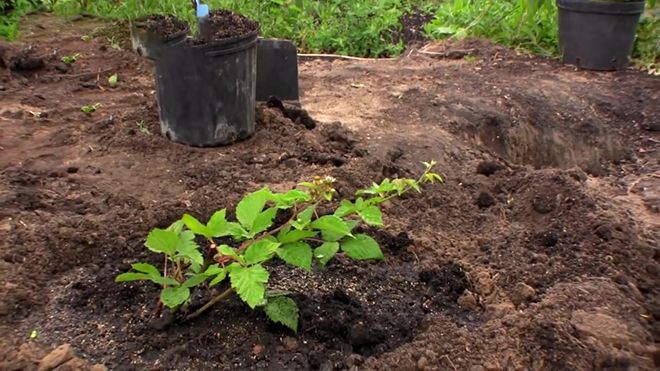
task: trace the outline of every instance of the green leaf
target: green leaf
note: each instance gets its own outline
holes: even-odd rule
[[[143,281],[150,281],[162,285],[178,286],[179,284],[177,281],[169,277],[153,276],[145,273],[127,272],[119,275],[115,278],[115,282]]]
[[[182,220],[188,229],[196,234],[201,235],[208,239],[212,239],[213,235],[212,231],[198,220],[192,216],[187,213],[183,215]]]
[[[232,222],[228,222],[226,226],[228,234],[229,235],[230,235],[235,239],[250,238],[250,234],[238,223]]]
[[[295,204],[311,200],[311,196],[309,193],[299,190],[294,189],[287,192],[283,194],[274,194],[273,197],[277,208],[286,209],[291,207]]]
[[[351,234],[351,230],[347,224],[340,218],[336,216],[332,215],[326,215],[319,218],[311,223],[311,227],[318,230],[329,232],[339,235],[344,236]]]
[[[249,230],[251,229],[255,220],[261,213],[266,203],[271,196],[271,191],[267,188],[263,188],[247,195],[239,202],[236,208],[236,216],[241,225],[245,228]]]
[[[209,266],[207,268],[203,273],[204,274],[208,277],[211,276],[219,274],[223,271],[224,271],[224,268],[220,267],[219,264],[216,263]]]
[[[120,274],[115,278],[115,282],[121,282],[138,281],[142,280],[153,281],[153,276],[150,275],[145,273],[127,272],[125,273]]]
[[[271,321],[283,324],[295,332],[297,331],[299,316],[299,310],[294,300],[288,297],[280,296],[270,298],[264,308],[264,311]]]
[[[242,300],[248,304],[253,309],[260,303],[263,301],[265,293],[265,285],[269,278],[269,274],[267,270],[260,265],[256,265],[248,267],[244,267],[239,265],[232,265],[230,272],[231,285]]]
[[[277,237],[278,241],[283,244],[295,242],[307,238],[311,238],[316,236],[318,232],[306,230],[298,230],[296,229],[292,230],[288,227],[283,229],[278,233]]]
[[[182,286],[176,287],[170,287],[166,288],[161,291],[160,298],[164,305],[170,308],[175,308],[186,302],[190,296],[190,291],[188,287]]]
[[[334,215],[341,218],[354,212],[355,212],[355,205],[351,202],[348,200],[343,199],[342,201],[341,199],[340,206],[335,210]]]
[[[176,251],[177,244],[179,243],[179,235],[173,231],[156,228],[152,230],[149,234],[145,243],[145,246],[151,251],[159,253],[163,253],[169,256],[173,255]]]
[[[131,265],[133,269],[139,272],[142,272],[154,277],[160,277],[161,275],[160,271],[154,266],[152,264],[146,263],[135,263]]]
[[[283,246],[278,249],[277,252],[278,257],[287,263],[294,266],[302,268],[306,270],[311,270],[312,254],[312,250],[310,245],[306,243],[302,242],[295,242]]]
[[[370,259],[381,260],[385,258],[377,242],[369,236],[365,234],[358,234],[353,238],[348,238],[343,240],[341,244],[341,249],[350,257],[357,260],[366,260]]]
[[[367,207],[357,212],[359,216],[363,219],[366,224],[373,226],[383,226],[382,214],[380,210],[377,206],[367,206]]]
[[[218,249],[218,253],[221,255],[228,256],[241,263],[244,263],[244,259],[242,256],[238,255],[235,249],[227,245],[221,245],[216,249]]]
[[[201,273],[192,276],[182,283],[181,285],[185,287],[191,288],[199,285],[208,279],[208,277],[205,273]]]
[[[290,223],[295,229],[301,230],[308,226],[311,221],[311,219],[314,214],[315,210],[315,206],[309,206],[302,211],[303,212],[298,213],[296,220]]]
[[[314,256],[322,267],[323,267],[335,256],[339,249],[339,242],[325,242],[314,250]]]
[[[181,233],[182,232],[185,225],[182,220],[177,220],[168,227],[167,230],[175,232],[177,235]]]
[[[222,269],[221,271],[217,273],[215,278],[213,278],[209,284],[210,287],[212,287],[223,281],[226,278],[227,272],[225,269]]]
[[[278,209],[274,207],[273,208],[269,208],[257,216],[249,230],[251,236],[254,236],[261,232],[265,231],[267,229],[273,224],[273,220],[275,217]]]
[[[207,227],[213,237],[222,237],[231,234],[227,224],[226,215],[226,209],[222,209],[217,211],[212,215],[207,224]]]
[[[260,263],[271,258],[276,251],[280,244],[279,242],[275,242],[267,239],[263,239],[253,243],[249,246],[245,252],[244,256],[246,264],[250,265]]]
[[[164,286],[178,286],[181,284],[180,283],[172,278],[168,277],[162,277],[158,276],[160,277],[152,277],[152,281],[157,284]]]
[[[108,78],[108,82],[111,87],[115,87],[117,85],[118,81],[118,77],[117,73],[115,73]]]
[[[179,236],[179,241],[176,248],[176,256],[183,258],[189,261],[199,265],[203,264],[204,258],[202,254],[199,249],[199,247],[194,240],[196,235],[191,231],[184,231]]]
[[[333,242],[338,241],[344,237],[341,233],[337,233],[329,231],[322,231],[322,237],[324,241]],[[354,220],[346,220],[345,222],[351,232],[356,226],[357,226],[358,222]]]

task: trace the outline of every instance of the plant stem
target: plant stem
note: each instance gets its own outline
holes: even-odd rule
[[[168,259],[167,255],[164,255],[164,261],[163,276],[166,277],[167,277],[168,265]]]
[[[233,288],[230,287],[221,293],[214,297],[208,302],[203,306],[197,310],[193,313],[185,317],[183,321],[188,321],[193,319],[199,316],[205,311],[214,305],[226,298],[234,292]]]

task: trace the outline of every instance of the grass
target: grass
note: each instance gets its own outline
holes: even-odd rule
[[[398,35],[401,30],[400,18],[406,13],[416,9],[428,14],[435,14],[435,18],[425,26],[426,35],[436,39],[476,36],[488,38],[497,43],[548,57],[559,57],[556,0],[493,0],[487,1],[467,0],[359,0],[206,0],[211,8],[228,8],[260,21],[263,36],[292,39],[301,50],[314,53],[327,52],[360,56],[377,57],[399,55],[405,48]],[[194,14],[189,0],[0,0],[0,37],[15,38],[17,34],[17,23],[21,16],[37,9],[49,9],[60,15],[72,15],[84,13],[108,19],[121,20],[133,19],[152,13],[169,14],[194,23]],[[648,69],[658,69],[660,54],[660,13],[656,7],[642,16],[633,55],[637,64]],[[10,3],[14,4],[12,13],[3,8]],[[648,9],[656,0],[649,0]]]
[[[425,32],[431,37],[437,39],[451,38],[460,39],[469,36],[486,37],[496,42],[520,50],[549,57],[560,57],[558,41],[557,10],[554,0],[497,0],[486,2],[475,0],[447,0],[439,6],[432,21],[425,26]],[[657,68],[660,56],[660,21],[655,8],[644,13],[640,23],[633,56],[637,65],[647,69]],[[650,0],[647,7],[651,8],[656,0]]]
[[[46,1],[38,0],[0,0],[0,37],[8,39],[15,39],[18,34],[18,25],[20,18],[29,13],[38,10],[43,9],[43,4]]]
[[[438,9],[434,19],[424,27],[428,36],[438,39],[453,37],[458,39],[470,36],[475,36],[488,38],[498,43],[546,56],[556,56],[558,51],[557,42],[557,12],[553,2],[547,1],[537,2],[533,0],[502,0],[486,2],[471,0],[450,0],[442,3]]]
[[[397,38],[397,33],[401,28],[400,19],[404,12],[415,7],[430,8],[431,0],[364,0],[358,1],[336,0],[272,0],[250,1],[228,0],[206,0],[211,8],[224,8],[236,11],[260,22],[262,34],[267,37],[274,37],[291,39],[303,50],[311,52],[328,52],[375,57],[400,54],[404,48],[403,42]],[[193,23],[194,15],[189,0],[129,0],[125,1],[99,0],[90,1],[72,0],[58,0],[53,8],[56,13],[63,15],[77,14],[81,12],[114,19],[134,19],[144,15],[155,13],[171,14]]]

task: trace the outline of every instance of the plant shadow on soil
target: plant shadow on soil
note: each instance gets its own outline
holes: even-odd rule
[[[60,34],[46,17],[44,26],[32,28],[37,47],[24,48],[18,43],[0,52],[17,67],[30,69],[0,75],[0,241],[0,312],[1,348],[13,350],[0,356],[0,369],[35,369],[40,358],[26,359],[19,347],[34,328],[40,332],[35,344],[47,347],[69,342],[80,356],[114,369],[319,368],[442,369],[459,368],[605,369],[628,365],[650,370],[658,363],[653,343],[659,339],[658,232],[648,227],[657,215],[654,151],[657,132],[647,127],[658,117],[658,80],[628,71],[614,77],[568,71],[553,63],[520,57],[493,45],[466,45],[479,51],[478,71],[467,62],[412,59],[363,65],[319,61],[302,68],[307,101],[315,102],[319,113],[354,122],[353,127],[324,119],[315,127],[273,104],[258,107],[256,135],[231,147],[200,149],[174,144],[156,133],[160,131],[150,63],[130,53],[109,48],[103,40],[81,41],[79,33],[92,31],[94,26],[64,29]],[[187,211],[203,220],[223,206],[231,210],[245,193],[266,185],[282,192],[315,175],[333,175],[342,199],[384,177],[417,175],[421,167],[417,161],[436,159],[448,181],[383,206],[387,230],[366,230],[384,246],[385,262],[355,262],[339,257],[324,270],[302,271],[274,262],[270,267],[272,288],[291,291],[302,312],[297,336],[232,297],[189,324],[173,324],[164,331],[154,328],[153,316],[159,289],[148,283],[115,284],[114,277],[138,261],[159,261],[142,246],[150,228],[165,227]],[[65,68],[45,45],[66,45],[59,54],[79,52],[85,57]],[[103,71],[119,73],[120,83],[114,89],[103,84]],[[93,114],[80,113],[80,105],[102,100],[103,106]],[[372,102],[385,101],[371,119],[360,112]],[[29,63],[33,55],[42,56],[42,66]],[[395,79],[383,85],[383,75]],[[350,86],[359,80],[365,88]]]

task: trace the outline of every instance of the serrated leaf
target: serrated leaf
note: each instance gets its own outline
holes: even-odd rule
[[[310,245],[306,243],[302,242],[295,242],[283,246],[278,249],[277,252],[278,257],[287,263],[294,266],[302,268],[306,270],[311,270],[312,256],[312,249]]]
[[[145,273],[151,276],[156,277],[160,277],[161,275],[160,271],[154,266],[152,264],[146,263],[135,263],[131,265],[132,269],[133,269],[139,272]]]
[[[299,316],[299,310],[294,300],[288,297],[282,296],[279,296],[270,298],[264,308],[264,310],[269,319],[274,322],[281,323],[295,332],[297,331]]]
[[[145,243],[145,246],[150,250],[154,252],[161,253],[171,256],[176,252],[176,248],[179,242],[179,235],[173,231],[156,228],[152,230],[149,234]]]
[[[167,230],[175,232],[177,235],[181,233],[182,232],[185,225],[182,220],[177,220],[168,227]]]
[[[302,239],[315,237],[318,233],[318,232],[306,230],[298,230],[296,229],[292,230],[289,228],[285,228],[278,233],[277,237],[278,241],[283,244],[295,242],[302,240]]]
[[[194,217],[189,214],[184,214],[182,218],[183,223],[185,224],[188,229],[196,234],[201,235],[209,239],[213,237],[213,234],[211,230]]]
[[[267,229],[273,224],[273,220],[275,217],[278,209],[274,207],[273,208],[269,208],[258,215],[255,219],[252,225],[249,230],[251,236],[254,236],[261,232],[265,231]]]
[[[226,226],[227,230],[227,235],[231,236],[235,239],[249,238],[250,236],[247,230],[242,227],[239,223],[232,222],[228,222]]]
[[[164,305],[169,308],[175,308],[186,302],[190,296],[190,291],[188,287],[182,286],[176,287],[170,287],[166,288],[161,291],[160,298]]]
[[[202,254],[199,249],[199,247],[194,240],[196,235],[191,231],[184,231],[179,236],[179,242],[176,248],[176,256],[183,258],[189,261],[199,265],[203,264],[204,258]]]
[[[292,207],[294,204],[304,202],[311,200],[311,196],[309,193],[299,190],[294,189],[287,192],[283,194],[277,194],[273,195],[274,200],[277,208],[286,209]]]
[[[363,209],[358,211],[358,215],[362,218],[365,223],[372,226],[383,226],[382,214],[380,210],[377,206],[368,206]]]
[[[182,283],[181,285],[190,288],[194,287],[199,285],[208,279],[208,278],[207,274],[201,273],[192,276]]]
[[[271,258],[274,254],[281,243],[268,240],[264,239],[253,243],[246,249],[244,256],[246,264],[250,265],[260,263]]]
[[[341,200],[340,205],[336,210],[334,214],[334,215],[341,218],[354,212],[355,210],[355,205],[351,202],[345,199]]]
[[[340,218],[336,216],[332,215],[324,215],[311,223],[311,227],[315,229],[343,236],[350,235],[351,231],[348,225]]]
[[[226,214],[226,209],[222,209],[217,211],[212,215],[207,224],[207,227],[213,237],[222,237],[231,234],[229,229],[227,225]]]
[[[253,309],[264,299],[265,291],[265,285],[268,281],[269,275],[268,271],[260,265],[256,265],[248,267],[244,267],[239,265],[233,265],[230,270],[230,275],[231,285],[242,300],[246,303]]]
[[[323,268],[336,254],[339,250],[339,242],[325,242],[314,250],[314,256]]]
[[[384,258],[383,254],[377,242],[369,236],[365,234],[358,234],[353,238],[347,238],[341,241],[341,249],[350,257],[356,260],[370,260],[368,259],[381,260]]]
[[[244,258],[237,253],[235,249],[227,245],[222,245],[217,248],[220,255],[228,256],[239,262],[244,263]]]
[[[315,210],[315,206],[308,206],[301,212],[297,216],[295,220],[290,223],[295,229],[301,230],[308,226],[311,221],[311,219],[314,214]]]
[[[254,222],[258,215],[260,215],[266,203],[270,197],[271,193],[267,187],[247,195],[239,202],[236,208],[236,216],[241,225],[245,228],[249,230],[252,228]]]
[[[337,233],[329,231],[322,231],[322,238],[324,241],[333,242],[338,241],[344,237],[346,236],[341,234],[342,233]],[[345,222],[351,232],[356,226],[357,226],[358,222],[354,220],[346,220]]]

